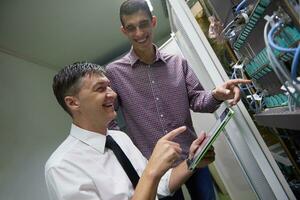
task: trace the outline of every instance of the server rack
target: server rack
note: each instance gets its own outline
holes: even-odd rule
[[[286,83],[289,89],[294,89],[294,93],[290,94],[283,90],[285,86],[280,84],[285,83],[276,71],[270,65],[277,61],[272,60],[268,62],[270,51],[266,49],[263,38],[263,28],[266,23],[264,19],[265,15],[281,17],[287,17],[288,25],[281,25],[283,30],[276,31],[274,38],[275,43],[284,45],[288,48],[296,48],[300,38],[298,38],[299,25],[297,21],[297,2],[291,1],[273,1],[269,0],[259,1],[241,1],[237,2],[216,0],[199,1],[204,9],[209,10],[209,15],[213,15],[220,21],[224,23],[223,32],[220,33],[227,45],[227,49],[232,55],[232,61],[237,63],[228,67],[221,64],[214,50],[191,12],[190,8],[195,1],[191,2],[167,0],[167,6],[173,40],[178,46],[181,52],[187,59],[203,85],[205,89],[211,89],[230,78],[247,77],[253,80],[254,84],[241,88],[244,92],[243,103],[239,103],[235,108],[236,116],[233,121],[229,123],[224,134],[217,142],[215,167],[224,183],[226,189],[232,199],[291,199],[296,199],[298,190],[298,174],[297,148],[292,154],[286,146],[284,140],[292,141],[286,138],[291,134],[296,138],[299,128],[300,117],[298,97],[299,84],[290,80]],[[286,68],[287,73],[292,70],[289,66],[293,62],[294,53],[281,53],[273,49],[274,54]],[[265,132],[273,134],[279,142],[270,144],[264,137]],[[203,118],[195,115],[193,119],[204,127]],[[239,24],[234,26],[234,19],[247,14],[247,19],[238,19]],[[291,170],[295,173],[290,178],[285,170],[286,166],[291,167],[286,170]],[[228,167],[224,163],[227,159],[232,160],[232,166]],[[244,176],[238,179],[234,173],[240,173]],[[236,183],[232,182],[230,177],[235,177]],[[214,121],[213,117],[207,117],[210,121]],[[292,145],[297,146],[297,140]],[[298,69],[296,76],[300,75]],[[287,34],[289,37],[283,39]],[[244,188],[239,188],[242,184]]]

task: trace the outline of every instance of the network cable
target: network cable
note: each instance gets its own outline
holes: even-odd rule
[[[244,3],[242,2],[239,4],[235,12],[235,16],[233,20],[227,24],[225,28],[222,31],[220,35],[224,36],[226,39],[230,39],[230,40],[237,36],[237,32],[239,32],[242,28],[242,26],[249,22],[249,16],[250,16],[253,9],[253,5],[250,5],[242,9],[241,9],[244,5],[246,1],[244,1]]]
[[[297,98],[298,97],[293,94],[295,93],[291,91],[288,84],[287,83],[291,84],[289,85],[294,85],[292,80],[291,79],[291,78],[286,71],[285,67],[282,67],[280,62],[279,62],[271,49],[271,48],[268,41],[268,28],[272,20],[272,17],[266,16],[265,18],[267,21],[264,28],[264,39],[266,47],[268,57],[270,61],[271,66],[273,69],[279,80],[288,93],[295,101],[296,102],[298,102]],[[294,88],[299,94],[299,89],[296,85]],[[285,79],[282,78],[282,74],[283,75]]]
[[[292,78],[295,82],[299,84],[300,82],[297,78],[297,74],[298,68],[300,64],[299,62],[300,58],[300,46],[299,44],[295,52],[293,62],[292,61],[291,74]]]
[[[247,84],[244,86],[239,86],[242,93],[245,94],[247,103],[248,103],[250,110],[254,112],[255,113],[259,113],[262,109],[264,105],[263,98],[263,96],[258,94],[256,91],[256,93],[252,92],[251,88],[252,89],[255,88],[253,84],[253,82],[251,85]],[[238,61],[233,67],[233,72],[231,76],[231,79],[235,79],[240,78],[245,79],[245,76],[243,72],[243,68],[244,64]],[[241,76],[242,77],[238,77],[238,72],[240,72]],[[247,97],[246,91],[248,91],[249,95]],[[248,98],[252,99],[251,100],[249,103]]]
[[[282,26],[284,24],[280,22],[278,23],[276,23],[271,29],[268,34],[268,41],[270,45],[273,49],[275,49],[279,51],[285,52],[289,52],[293,53],[295,52],[297,48],[285,48],[278,45],[274,43],[273,38],[274,38],[273,36],[276,30]]]
[[[273,49],[286,53],[294,53],[294,56],[292,64],[291,73],[292,80],[296,82],[298,85],[300,82],[300,81],[297,80],[297,72],[299,60],[300,49],[300,45],[299,44],[297,48],[288,48],[282,47],[276,44],[275,43],[273,40],[275,31],[283,25],[283,23],[281,22],[277,23],[276,23],[271,29],[268,34],[268,42]]]
[[[235,10],[237,12],[238,12],[244,7],[246,2],[248,1],[246,0],[244,0],[240,2],[237,6]]]

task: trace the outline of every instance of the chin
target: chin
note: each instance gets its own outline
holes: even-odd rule
[[[115,119],[117,115],[116,111],[114,111],[110,116],[111,120],[114,120]]]
[[[107,125],[116,118],[117,114],[114,110],[112,113],[111,111],[108,115],[108,112],[106,116],[104,120],[103,118],[104,122],[105,120]]]

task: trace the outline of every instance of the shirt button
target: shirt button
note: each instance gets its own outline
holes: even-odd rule
[[[159,116],[162,118],[165,116],[162,114]]]
[[[156,98],[157,102],[159,99],[157,96]]]
[[[166,131],[165,129],[165,133],[168,133],[167,129]]]
[[[150,81],[154,84],[156,82],[154,81]]]

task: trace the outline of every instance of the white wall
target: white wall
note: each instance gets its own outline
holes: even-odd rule
[[[0,151],[0,200],[41,200],[48,199],[44,178],[44,164],[50,155],[67,135],[70,124],[70,119],[59,106],[54,97],[51,86],[53,76],[55,71],[0,52]]]

